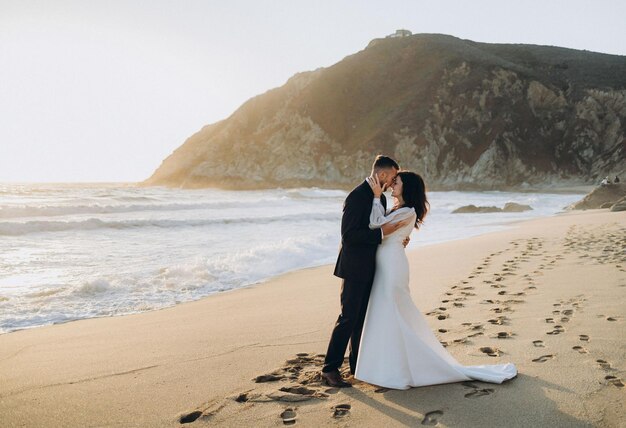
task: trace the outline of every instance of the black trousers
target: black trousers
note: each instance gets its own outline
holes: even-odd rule
[[[343,279],[340,298],[341,302],[341,312],[333,329],[327,351],[324,364],[323,371],[328,372],[339,369],[343,362],[346,349],[349,341],[350,347],[349,361],[351,374],[355,373],[357,359],[360,341],[365,317],[373,280],[367,282],[353,281]]]

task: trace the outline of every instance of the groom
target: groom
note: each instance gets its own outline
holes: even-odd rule
[[[344,381],[339,372],[349,340],[350,342],[350,352],[349,357],[350,371],[354,375],[362,330],[375,270],[376,251],[384,236],[393,232],[406,223],[386,224],[380,229],[369,230],[369,220],[374,194],[366,180],[350,192],[344,203],[341,227],[341,247],[333,275],[343,278],[340,297],[341,305],[341,312],[332,332],[321,375],[326,385],[334,387],[351,387],[350,383]],[[379,154],[373,163],[371,176],[377,176],[384,189],[392,185],[399,170],[398,164],[393,159]],[[386,208],[385,196],[381,195],[382,206]],[[405,246],[409,242],[405,239]]]

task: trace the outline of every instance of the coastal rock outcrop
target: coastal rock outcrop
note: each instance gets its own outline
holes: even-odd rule
[[[610,210],[615,212],[620,211],[626,211],[626,197],[624,197],[622,198],[611,206],[610,209]]]
[[[612,184],[601,185],[597,187],[588,194],[581,200],[567,207],[568,209],[579,210],[589,209],[610,208],[622,201],[626,195],[626,183],[610,183]]]
[[[461,213],[486,213],[501,212],[502,210],[501,208],[494,206],[476,206],[471,204],[464,206],[460,207],[451,212],[454,214]]]
[[[529,205],[514,203],[513,202],[509,202],[505,204],[503,208],[503,212],[522,212],[532,210],[534,209]]]
[[[550,46],[480,43],[440,34],[416,34],[405,37],[376,39],[375,43],[329,67],[296,74],[282,86],[250,99],[225,120],[204,127],[173,152],[143,184],[191,187],[251,188],[312,186],[325,187],[348,187],[361,180],[378,152],[396,157],[403,168],[420,172],[431,190],[460,189],[517,189],[597,183],[608,171],[626,176],[626,57]]]
[[[483,213],[506,212],[522,212],[534,209],[530,205],[519,204],[511,202],[507,202],[503,208],[501,208],[494,206],[476,206],[472,204],[460,207],[451,212],[454,214],[459,213]]]

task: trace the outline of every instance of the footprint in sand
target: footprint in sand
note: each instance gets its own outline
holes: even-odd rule
[[[554,328],[552,331],[545,333],[551,335],[556,335],[564,332],[566,330],[560,325],[555,325]]]
[[[500,355],[501,351],[500,349],[493,347],[481,347],[480,350],[482,352],[488,355],[488,356],[497,357]]]
[[[555,356],[551,354],[547,354],[549,355],[543,355],[537,358],[532,360],[534,362],[540,362],[542,363],[547,361],[550,359],[554,358]]]
[[[202,415],[202,411],[195,411],[188,414],[181,416],[179,420],[180,423],[183,424],[191,423],[195,421]]]
[[[606,320],[609,321],[617,321],[617,318],[615,317],[607,317]]]
[[[503,332],[498,332],[496,335],[490,336],[494,338],[503,339],[512,338],[513,334],[514,333],[510,332],[502,331]]]
[[[554,323],[554,318],[547,318],[545,319],[546,323]]]
[[[280,380],[285,378],[286,377],[282,374],[278,373],[271,373],[269,374],[261,375],[254,378],[254,382],[259,383],[272,382]]]
[[[568,317],[561,317],[560,320],[562,322],[567,322],[571,319]]]
[[[573,348],[571,349],[578,351],[579,353],[584,354],[588,353],[588,351],[585,347],[576,345],[578,346],[571,347]]]
[[[432,411],[425,414],[424,418],[421,423],[423,425],[437,425],[439,421],[438,420],[439,417],[443,416],[443,411],[439,410],[434,410],[436,411]]]
[[[532,342],[535,347],[543,347],[545,346],[543,341],[541,340],[536,340]]]
[[[621,379],[611,375],[607,375],[606,377],[605,375],[605,381],[606,379],[608,383],[620,388],[624,388],[624,384]]]
[[[292,394],[305,395],[312,395],[316,394],[317,391],[313,389],[310,389],[300,385],[291,385],[293,386],[289,386],[281,387],[279,390],[283,392],[287,392]]]
[[[570,316],[573,314],[573,310],[571,309],[565,309],[567,310],[563,310],[562,313],[563,315]]]
[[[611,364],[602,359],[597,359],[596,361],[602,369],[607,370],[612,370]]]
[[[240,393],[234,400],[239,403],[244,403],[248,401],[249,400],[248,393],[249,392],[244,392],[246,393]]]
[[[465,398],[476,398],[487,395],[492,394],[495,390],[491,388],[487,388],[483,389],[477,389],[469,393],[465,394]]]
[[[351,405],[349,404],[339,404],[333,407],[332,406],[333,412],[333,417],[336,418],[341,418],[346,416],[350,413]]]
[[[507,319],[505,316],[501,316],[493,319],[489,319],[488,322],[494,325],[503,325]]]
[[[284,424],[287,425],[292,425],[296,423],[296,417],[297,417],[296,413],[293,409],[289,408],[285,409],[280,415]]]
[[[579,334],[579,340],[584,341],[589,341],[589,336],[585,334],[581,334],[580,336]]]

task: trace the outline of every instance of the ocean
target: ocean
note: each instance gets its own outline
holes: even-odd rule
[[[143,188],[130,184],[0,184],[0,333],[87,318],[122,315],[158,309],[201,298],[216,293],[248,286],[289,271],[335,262],[339,245],[342,204],[347,191],[311,188],[244,191],[170,189],[161,187]],[[409,249],[468,237],[510,227],[511,222],[556,214],[569,204],[583,198],[581,194],[516,193],[495,192],[429,192],[431,209],[421,229],[413,233]],[[522,213],[450,214],[454,209],[467,204],[503,206],[507,201],[531,205],[535,209]]]

